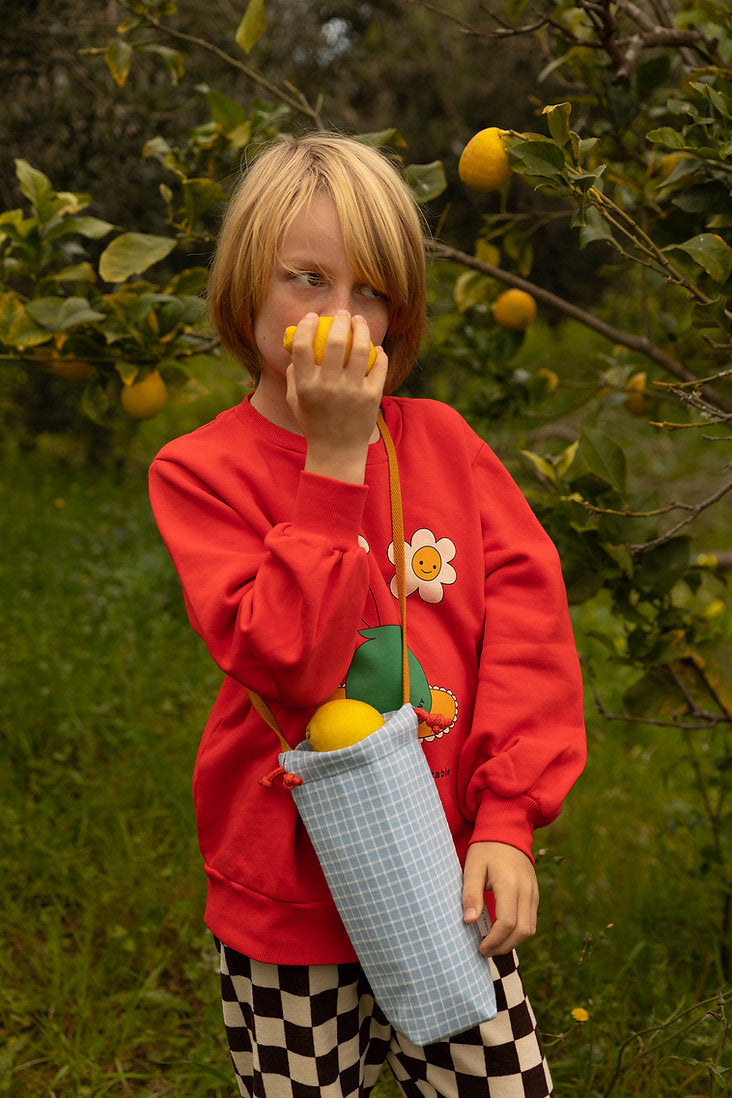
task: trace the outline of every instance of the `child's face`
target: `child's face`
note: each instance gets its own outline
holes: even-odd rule
[[[297,324],[308,312],[329,316],[341,309],[363,317],[368,324],[372,343],[378,347],[385,339],[389,318],[389,302],[373,288],[364,284],[358,279],[349,262],[335,204],[328,195],[316,195],[309,208],[299,213],[285,235],[271,274],[267,292],[255,318],[254,333],[257,346],[262,357],[262,374],[270,372],[283,378],[291,359],[282,344],[285,327]]]

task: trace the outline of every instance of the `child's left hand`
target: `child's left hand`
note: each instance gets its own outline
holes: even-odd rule
[[[526,854],[516,848],[501,842],[477,842],[470,845],[466,858],[463,885],[463,916],[466,923],[475,923],[483,911],[485,890],[493,890],[495,902],[495,920],[489,933],[480,943],[480,952],[485,956],[507,953],[536,932],[539,891],[533,864]]]

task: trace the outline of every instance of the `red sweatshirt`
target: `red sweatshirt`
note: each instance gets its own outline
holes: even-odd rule
[[[181,580],[190,621],[226,676],[201,739],[193,780],[199,839],[208,878],[207,926],[229,946],[265,963],[318,964],[356,960],[290,793],[280,785],[265,789],[258,780],[277,766],[278,741],[250,704],[247,687],[265,698],[290,744],[300,742],[313,709],[331,696],[357,697],[386,712],[402,702],[400,637],[386,453],[382,441],[370,445],[364,486],[304,473],[306,440],[268,422],[246,400],[203,427],[164,446],[151,467],[150,488],[154,515]],[[411,702],[450,720],[439,734],[420,724],[423,745],[462,861],[471,841],[499,840],[530,854],[533,829],[554,819],[585,761],[581,681],[557,553],[515,484],[490,449],[451,408],[433,401],[385,398],[381,406],[397,452],[403,499]]]

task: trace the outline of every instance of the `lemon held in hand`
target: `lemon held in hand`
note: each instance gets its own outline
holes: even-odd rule
[[[322,365],[328,333],[333,319],[331,316],[321,316],[318,320],[318,324],[313,343],[314,356],[317,364]],[[286,328],[283,340],[283,348],[291,354],[296,326],[290,326]],[[376,356],[376,350],[371,342],[365,374],[369,373],[374,363]],[[352,343],[352,333],[349,331],[344,362],[344,367],[350,355]]]
[[[311,718],[306,731],[306,737],[312,749],[316,751],[328,751],[345,747],[362,740],[384,724],[384,718],[375,708],[363,702],[353,699],[338,698],[326,702],[317,709]]]
[[[502,139],[502,130],[496,127],[488,127],[475,134],[464,148],[459,161],[458,170],[460,178],[465,185],[478,192],[488,192],[498,189],[510,178],[512,171]]]

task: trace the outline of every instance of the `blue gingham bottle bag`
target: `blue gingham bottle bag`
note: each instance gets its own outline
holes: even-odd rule
[[[402,613],[404,698],[402,709],[385,716],[385,724],[360,742],[328,752],[314,752],[306,741],[278,756],[300,815],[309,834],[336,905],[377,1002],[395,1028],[419,1046],[452,1036],[496,1015],[496,1000],[489,964],[477,949],[486,925],[465,925],[462,916],[462,873],[440,798],[417,735],[418,716],[409,704],[408,665],[406,657],[403,534],[396,456],[383,419],[378,420],[389,458],[394,534]],[[261,699],[254,699],[258,709],[265,715]]]

